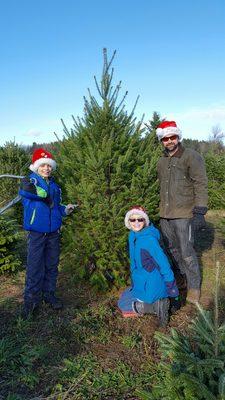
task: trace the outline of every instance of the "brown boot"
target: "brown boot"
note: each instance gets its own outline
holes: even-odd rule
[[[200,298],[200,290],[198,289],[189,289],[187,295],[186,301],[190,303],[195,304],[199,302]]]

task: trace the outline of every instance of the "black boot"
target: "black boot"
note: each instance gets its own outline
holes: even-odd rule
[[[63,308],[63,304],[61,300],[55,296],[54,292],[45,292],[43,296],[43,301],[47,304],[48,304],[55,310],[61,310]]]

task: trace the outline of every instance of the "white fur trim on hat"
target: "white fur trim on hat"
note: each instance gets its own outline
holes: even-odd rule
[[[148,226],[150,221],[149,222],[149,218],[147,214],[143,211],[139,209],[134,208],[130,210],[126,213],[124,223],[125,221],[125,226],[129,229],[131,229],[131,226],[129,220],[131,216],[135,214],[139,215],[143,218],[145,219],[146,226]]]
[[[173,135],[177,135],[179,139],[180,142],[182,138],[182,133],[180,129],[177,127],[170,126],[172,127],[161,128],[157,128],[156,131],[157,136],[159,141],[161,141],[164,137]]]
[[[49,158],[41,158],[37,160],[32,164],[30,165],[29,169],[34,172],[37,172],[38,168],[43,164],[47,164],[51,166],[54,171],[56,169],[56,165],[57,165],[55,161],[53,159]]]

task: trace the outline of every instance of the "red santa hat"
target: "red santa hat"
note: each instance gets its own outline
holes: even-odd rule
[[[146,211],[144,207],[137,205],[133,206],[132,207],[127,213],[126,212],[124,223],[125,221],[125,226],[129,229],[131,229],[130,221],[128,220],[132,217],[131,216],[135,214],[140,216],[140,217],[145,219],[145,225],[148,226],[149,224],[149,218]]]
[[[29,168],[30,168],[31,171],[36,172],[37,172],[38,168],[43,164],[49,164],[52,168],[54,171],[56,168],[56,163],[51,153],[47,151],[42,148],[38,148],[40,149],[36,149],[33,153],[32,159],[32,163]]]
[[[167,136],[177,135],[179,139],[180,142],[182,138],[182,134],[181,131],[177,126],[176,122],[174,121],[163,121],[158,127],[156,130],[156,133],[159,141],[163,140],[161,139]]]

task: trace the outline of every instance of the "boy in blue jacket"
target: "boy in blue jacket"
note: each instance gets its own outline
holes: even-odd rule
[[[165,326],[168,322],[169,310],[169,301],[168,297],[176,298],[179,294],[175,279],[168,260],[159,243],[160,236],[159,232],[153,225],[149,223],[149,218],[144,208],[140,206],[134,206],[126,213],[125,220],[125,226],[131,230],[129,237],[129,249],[131,278],[132,286],[126,289],[122,294],[119,300],[118,305],[124,317],[133,317],[148,313],[157,314],[161,326]]]
[[[30,168],[34,172],[30,174],[29,178],[24,178],[21,182],[19,193],[22,197],[22,201],[24,209],[24,229],[28,231],[28,241],[27,264],[24,297],[24,303],[23,316],[26,318],[35,311],[42,300],[53,308],[58,310],[62,308],[62,302],[55,296],[60,250],[60,229],[62,222],[62,217],[70,214],[74,209],[74,205],[70,204],[66,206],[61,204],[61,189],[56,183],[51,175],[52,171],[56,169],[56,163],[51,153],[41,148],[34,151]]]

